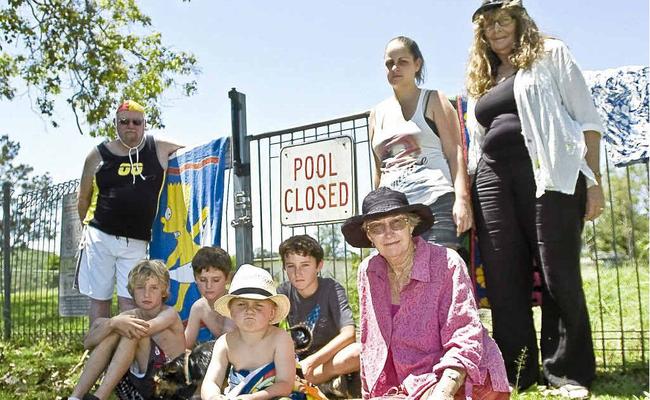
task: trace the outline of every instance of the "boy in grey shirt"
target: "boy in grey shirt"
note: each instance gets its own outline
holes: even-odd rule
[[[315,384],[327,384],[321,386],[324,392],[344,398],[348,379],[344,375],[359,371],[359,362],[360,344],[355,341],[355,326],[352,314],[344,288],[336,280],[317,276],[323,267],[323,249],[317,241],[308,235],[296,235],[282,242],[279,251],[288,280],[279,287],[278,292],[289,297],[291,305],[287,319],[290,327],[301,326],[311,339],[303,338],[305,343],[296,343],[296,353],[299,358],[302,371],[306,379]]]

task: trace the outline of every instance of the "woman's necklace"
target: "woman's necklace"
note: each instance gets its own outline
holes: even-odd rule
[[[391,295],[394,304],[398,304],[401,291],[410,279],[410,274],[413,266],[414,250],[413,248],[409,248],[407,258],[397,266],[389,266],[389,274],[392,279],[390,279]]]
[[[502,67],[498,69],[497,74],[495,78],[496,83],[500,83],[506,79],[513,75],[517,72],[517,69],[513,66],[509,66],[511,67]]]

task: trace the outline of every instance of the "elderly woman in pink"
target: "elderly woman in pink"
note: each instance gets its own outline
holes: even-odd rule
[[[362,214],[348,219],[341,228],[347,242],[354,247],[374,247],[378,250],[362,261],[358,271],[361,342],[361,373],[363,398],[389,397],[415,399],[509,399],[509,387],[503,360],[499,350],[480,322],[465,264],[455,251],[425,241],[417,236],[431,227],[433,220],[430,208],[422,204],[409,205],[405,194],[381,186],[367,195],[362,204]]]

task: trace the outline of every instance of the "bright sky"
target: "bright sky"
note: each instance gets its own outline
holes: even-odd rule
[[[179,143],[196,144],[230,133],[230,105],[227,93],[233,86],[247,95],[248,133],[255,134],[325,120],[366,110],[391,94],[383,69],[383,50],[387,41],[398,34],[413,37],[422,48],[427,68],[425,87],[440,89],[453,96],[463,90],[464,74],[472,28],[470,17],[481,0],[438,0],[416,1],[402,0],[324,1],[284,0],[268,1],[166,0],[143,0],[138,2],[153,20],[154,28],[162,32],[164,42],[177,49],[191,51],[198,57],[201,74],[198,78],[198,94],[188,99],[171,92],[166,98],[163,118],[167,126],[160,134]],[[524,0],[524,4],[543,32],[567,42],[582,70],[597,70],[627,65],[649,65],[648,1],[642,0]],[[12,102],[0,101],[0,112],[3,122],[0,132],[21,143],[20,161],[32,165],[37,173],[50,172],[56,183],[79,177],[85,155],[100,139],[81,136],[75,128],[72,114],[66,109],[59,109],[61,128],[51,128],[31,109],[28,92],[23,92]]]

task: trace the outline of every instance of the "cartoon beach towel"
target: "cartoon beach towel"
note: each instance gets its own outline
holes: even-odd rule
[[[221,222],[224,205],[225,170],[228,166],[229,137],[217,139],[205,144],[180,151],[170,159],[165,181],[161,190],[158,211],[152,227],[152,240],[150,246],[150,258],[164,260],[170,272],[170,295],[166,303],[178,311],[182,320],[187,320],[192,304],[201,296],[194,281],[191,260],[198,249],[203,246],[219,246],[221,242]]]
[[[252,371],[244,370],[237,370],[231,368],[228,379],[228,387],[225,392],[227,399],[233,399],[241,395],[254,393],[269,387],[275,382],[275,364],[271,362]],[[294,400],[326,400],[326,398],[317,388],[300,377],[296,376],[292,393],[287,398]]]

